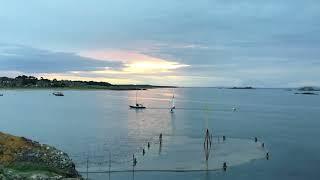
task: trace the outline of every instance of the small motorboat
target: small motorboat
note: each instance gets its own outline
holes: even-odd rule
[[[63,96],[65,95],[61,92],[53,92],[52,94],[55,96]]]
[[[146,107],[141,104],[135,104],[137,105],[132,105],[128,106],[131,108],[140,109],[145,109]]]

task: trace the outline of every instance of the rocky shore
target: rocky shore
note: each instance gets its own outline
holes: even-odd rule
[[[48,179],[64,179],[68,178],[75,179],[82,179],[78,172],[75,170],[75,165],[72,161],[67,154],[51,146],[47,145],[22,137],[14,136],[0,132],[0,179],[9,179],[7,180],[16,179],[37,179],[41,180]]]

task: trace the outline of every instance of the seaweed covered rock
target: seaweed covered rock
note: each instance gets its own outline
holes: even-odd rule
[[[72,161],[67,154],[51,146],[47,145],[22,137],[14,136],[0,132],[0,179],[46,179],[81,178],[81,177],[75,168],[75,165]]]

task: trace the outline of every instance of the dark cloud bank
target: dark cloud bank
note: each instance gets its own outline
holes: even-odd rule
[[[60,73],[72,71],[87,71],[98,70],[106,68],[116,68],[121,66],[120,63],[105,61],[96,60],[80,56],[76,54],[72,53],[58,52],[54,52],[25,46],[17,45],[0,44],[0,71],[17,71],[27,73]]]

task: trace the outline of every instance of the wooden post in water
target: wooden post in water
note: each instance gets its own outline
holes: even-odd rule
[[[132,170],[133,174],[133,177],[132,175],[133,180],[134,180],[134,167],[136,166],[137,162],[136,158],[135,157],[133,153],[133,172]]]
[[[87,156],[87,158],[86,165],[87,163],[86,170],[86,179],[90,178],[89,177],[89,171],[88,173],[89,165],[89,156]]]
[[[134,153],[133,156],[133,165],[132,163],[133,168],[133,172],[134,172],[134,168],[135,164],[134,165],[135,160]]]
[[[204,142],[204,146],[205,156],[207,169],[208,171],[208,161],[210,153],[212,140],[211,139],[212,135],[211,137],[208,129],[206,129]]]
[[[110,180],[111,174],[111,152],[109,150],[109,180]]]

